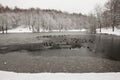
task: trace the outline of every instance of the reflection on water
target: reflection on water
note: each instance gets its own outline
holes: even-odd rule
[[[45,50],[39,51],[28,52],[29,55],[34,56],[48,57],[54,57],[52,56],[56,57],[54,56],[59,57],[66,57],[75,56],[73,57],[78,56],[83,57],[81,56],[86,57],[91,57],[89,56],[93,57],[95,55],[86,48],[81,47],[79,50],[79,48],[69,49],[54,49],[50,50],[50,49],[43,51]]]
[[[110,36],[100,35],[96,37],[95,48],[94,46],[96,53],[99,53],[99,55],[103,55],[102,56],[107,58],[116,60],[120,60],[120,37],[114,36]]]

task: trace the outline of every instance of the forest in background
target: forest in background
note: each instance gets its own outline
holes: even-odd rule
[[[64,30],[81,29],[86,29],[92,33],[94,33],[96,32],[96,28],[100,28],[100,32],[102,27],[103,29],[104,27],[108,28],[111,27],[114,32],[114,27],[119,28],[120,22],[120,0],[110,0],[105,4],[104,8],[99,6],[99,5],[96,6],[94,12],[88,15],[84,15],[81,13],[73,13],[71,14],[67,12],[58,11],[53,9],[45,9],[35,8],[25,9],[21,9],[17,7],[16,7],[13,9],[7,6],[2,6],[2,3],[0,6],[0,31],[2,31],[2,33],[7,33],[7,30],[10,29],[15,28],[19,26],[23,26],[29,27],[30,30],[32,30],[32,32],[40,32],[41,28],[43,30],[49,30],[47,31],[54,30],[60,30],[58,31]]]

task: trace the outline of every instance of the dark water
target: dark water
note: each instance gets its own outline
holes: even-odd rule
[[[82,35],[76,38],[77,37],[75,37],[78,42],[76,43],[77,45],[75,48],[78,49],[80,49],[80,51],[75,50],[74,53],[72,50],[66,49],[49,50],[49,53],[48,51],[44,51],[43,49],[42,54],[43,55],[49,56],[49,54],[52,54],[53,56],[55,55],[61,55],[61,52],[63,55],[67,53],[70,53],[66,55],[69,56],[71,52],[72,53],[74,54],[72,55],[75,55],[79,53],[84,54],[90,55],[89,54],[91,53],[99,57],[104,58],[110,59],[113,60],[120,60],[120,38],[119,36],[107,35]],[[42,55],[38,53],[40,52],[33,52],[35,53],[32,55],[37,55],[35,54]],[[90,51],[88,52],[82,52],[82,48],[84,51]],[[78,48],[78,46],[81,46],[81,49],[80,47]],[[74,51],[74,47],[73,49]],[[57,51],[57,54],[56,53]]]
[[[102,35],[103,36],[100,35],[96,37],[96,39],[94,47],[96,53],[100,53],[98,54],[106,58],[114,60],[120,60],[120,37],[116,36],[112,36]]]
[[[81,41],[80,45],[82,45],[81,48],[77,48],[59,49],[51,49],[32,51],[22,50],[10,52],[8,52],[5,54],[1,53],[0,56],[0,70],[10,71],[21,72],[30,72],[34,73],[39,72],[71,72],[75,73],[88,72],[120,72],[120,37],[115,36],[103,35],[85,35],[81,36],[78,36],[77,38],[83,41]],[[77,36],[72,36],[75,37]]]

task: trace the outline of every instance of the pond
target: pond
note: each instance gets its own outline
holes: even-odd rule
[[[93,72],[120,72],[120,37],[108,35],[82,35],[78,36],[67,36],[68,40],[67,41],[70,42],[66,44],[69,45],[74,46],[75,47],[59,48],[52,48],[36,50],[26,50],[29,48],[21,49],[22,50],[18,49],[16,51],[12,51],[4,53],[1,52],[0,57],[0,70],[10,71],[21,72],[29,72],[33,73],[46,72],[70,72],[74,73]],[[59,46],[64,45],[62,41],[60,44],[59,43],[59,39],[60,39],[62,39],[62,37],[58,38],[60,37],[54,37],[54,39],[52,37],[52,39],[55,43],[55,39],[57,42],[57,43]],[[66,43],[66,39],[62,40]],[[51,42],[51,38],[49,39]],[[58,40],[56,40],[55,38],[57,38]],[[74,41],[76,42],[74,43],[73,43]],[[71,41],[72,40],[72,44]],[[35,43],[34,45],[36,45]],[[77,43],[76,41],[77,40]],[[79,46],[81,47],[78,47]]]

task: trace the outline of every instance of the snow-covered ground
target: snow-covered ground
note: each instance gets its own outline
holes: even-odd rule
[[[32,30],[29,29],[29,27],[21,26],[18,27],[13,29],[11,29],[6,32],[11,33],[32,33]],[[102,28],[101,31],[101,33],[99,29],[96,30],[97,34],[98,33],[110,34],[120,36],[120,29],[115,28],[115,31],[113,33],[112,28],[109,28],[105,29],[107,28]],[[67,32],[65,31],[70,32],[84,32],[88,30],[84,29],[79,29],[77,30],[61,30],[61,32]],[[40,29],[40,32],[48,32],[50,31],[46,30],[43,31],[43,29]],[[59,30],[51,30],[54,32],[59,32]],[[2,33],[1,30],[0,33]]]
[[[115,35],[120,36],[120,29],[115,28],[115,31],[113,33],[112,28],[108,28],[108,29],[103,28],[102,27],[101,32],[100,31],[99,29],[96,30],[98,34],[99,33],[102,33]]]
[[[30,27],[19,26],[19,27],[12,29],[8,30],[8,33],[26,33],[24,32],[28,33],[31,33],[33,31],[28,28]]]
[[[62,33],[63,32],[67,32],[65,31],[72,32],[81,32],[79,31],[83,32],[87,30],[85,29],[80,29],[76,30],[78,29],[74,29],[72,30],[61,30]],[[59,32],[60,30],[51,30],[54,32]]]
[[[11,29],[6,32],[11,33],[32,33],[32,30],[29,29],[29,27],[23,26],[19,26],[19,27],[12,29]],[[83,32],[87,30],[85,29],[81,29],[77,30],[61,30],[62,32],[66,31],[71,32],[75,32],[82,31]],[[40,29],[40,32],[48,32],[50,31],[46,30]],[[50,30],[54,32],[59,32],[59,30]],[[1,30],[0,33],[2,33]]]
[[[12,29],[10,29],[6,32],[11,33],[31,33],[33,31],[28,28],[30,27],[20,26],[19,27]],[[0,31],[1,34],[3,32],[1,31]]]
[[[70,73],[32,73],[34,74],[26,73],[18,73],[10,72],[0,71],[0,80],[120,80],[120,73],[72,73],[74,74]]]
[[[85,29],[80,29],[76,30],[66,30],[72,32],[78,32],[76,31],[80,32],[79,31],[83,32],[88,30]]]

